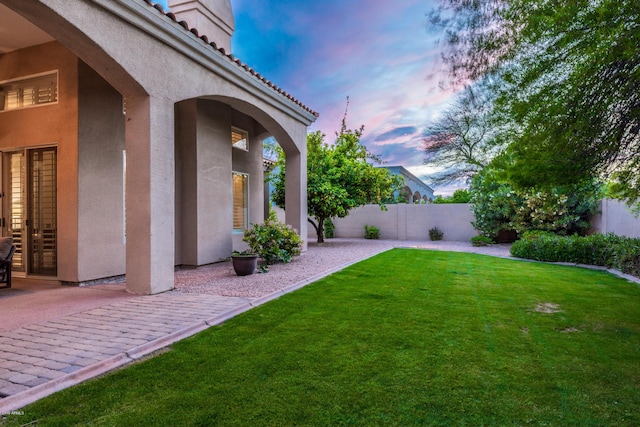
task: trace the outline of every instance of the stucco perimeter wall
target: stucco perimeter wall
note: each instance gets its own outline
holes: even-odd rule
[[[474,218],[469,204],[398,204],[394,205],[387,205],[387,211],[382,211],[378,205],[368,205],[352,210],[347,217],[334,220],[335,226],[335,237],[350,238],[364,238],[364,225],[372,225],[380,229],[380,238],[388,240],[429,240],[428,230],[435,227],[439,228],[444,234],[443,239],[451,241],[467,241],[477,233],[471,224]],[[314,230],[311,226],[310,233]]]
[[[628,208],[624,202],[609,199],[605,199],[601,203],[599,210],[601,213],[595,216],[591,219],[592,228],[591,232],[609,233],[613,233],[617,235],[638,238],[640,238],[640,215],[636,217]]]
[[[336,226],[335,237],[352,238],[364,238],[364,225],[373,225],[380,229],[381,234],[380,238],[390,240],[429,240],[428,230],[436,226],[444,232],[444,240],[455,241],[467,241],[472,237],[478,234],[470,224],[474,219],[470,204],[431,204],[423,205],[400,204],[396,205],[387,205],[387,211],[381,211],[377,205],[368,205],[353,210],[347,217],[334,220]],[[640,238],[640,215],[636,217],[628,208],[624,202],[607,199],[602,201],[599,209],[601,213],[591,218],[591,232],[612,233],[622,236]],[[315,238],[315,230],[310,226],[309,231],[309,238]]]

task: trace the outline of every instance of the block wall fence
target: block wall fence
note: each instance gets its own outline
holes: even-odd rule
[[[640,215],[635,215],[630,212],[626,204],[616,200],[606,199],[601,202],[599,214],[592,217],[591,222],[592,232],[609,233],[613,233],[617,235],[638,238],[640,238]]]
[[[478,234],[470,223],[475,220],[470,204],[426,204],[422,205],[406,204],[387,205],[387,211],[382,211],[378,205],[368,205],[352,210],[347,217],[334,220],[335,226],[335,237],[348,238],[362,238],[364,234],[364,225],[371,225],[380,229],[380,238],[387,240],[429,240],[428,230],[434,227],[439,228],[444,234],[443,239],[450,241],[468,241],[472,237]],[[598,214],[591,219],[592,232],[613,233],[623,236],[640,238],[640,216],[636,217],[629,211],[624,203],[613,200],[602,200]],[[312,242],[315,238],[315,230],[310,225],[308,237]]]
[[[444,234],[444,240],[457,241],[468,241],[472,237],[478,234],[470,223],[475,220],[469,204],[395,204],[387,206],[387,211],[382,211],[378,205],[367,205],[352,210],[347,217],[334,220],[335,228],[335,237],[352,238],[362,238],[364,234],[364,225],[376,226],[380,230],[380,238],[386,240],[429,240],[428,230],[435,227],[439,228]]]

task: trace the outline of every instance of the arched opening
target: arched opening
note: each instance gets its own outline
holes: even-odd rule
[[[174,245],[166,245],[166,240],[173,240],[173,163],[166,162],[169,152],[166,148],[173,145],[173,106],[166,98],[149,95],[135,74],[142,63],[130,50],[131,40],[146,37],[145,33],[97,3],[63,2],[48,4],[38,1],[0,0],[8,15],[24,18],[28,28],[48,34],[52,40],[43,44],[14,44],[11,52],[2,55],[2,60],[12,64],[1,69],[20,73],[25,65],[41,69],[35,73],[54,70],[58,73],[59,97],[55,105],[19,111],[15,115],[54,131],[48,133],[51,144],[57,148],[56,186],[57,212],[56,237],[60,243],[57,248],[57,280],[73,284],[90,283],[108,277],[126,274],[128,290],[133,293],[145,294],[161,292],[173,288],[172,264]],[[23,33],[9,35],[16,41]],[[117,9],[124,5],[114,4]]]
[[[124,189],[125,123],[123,90],[127,90],[132,99],[145,94],[142,88],[112,59],[84,34],[54,11],[39,2],[2,1],[0,5],[0,26],[14,30],[2,33],[0,40],[0,80],[5,88],[13,87],[17,108],[10,106],[0,117],[0,127],[6,130],[0,137],[0,148],[3,164],[26,168],[27,173],[22,180],[19,173],[3,175],[2,186],[16,193],[35,195],[3,206],[3,217],[12,219],[2,233],[13,237],[18,246],[16,268],[18,276],[56,278],[64,283],[79,283],[125,274]],[[43,189],[40,193],[21,191],[20,186]],[[36,80],[51,76],[50,84],[44,87]],[[40,184],[36,187],[28,183],[34,180]]]
[[[58,281],[78,283],[127,273],[127,290],[138,294],[157,293],[173,288],[173,263],[184,255],[176,252],[178,231],[184,234],[187,217],[195,219],[193,228],[216,244],[199,238],[193,246],[198,248],[188,263],[201,263],[203,259],[216,260],[230,253],[234,237],[220,237],[211,215],[231,206],[220,205],[220,198],[202,197],[199,192],[208,178],[216,178],[216,174],[204,168],[223,164],[219,181],[208,181],[232,200],[234,172],[238,173],[239,188],[246,183],[246,205],[238,207],[242,224],[263,217],[261,204],[252,200],[265,190],[250,183],[263,175],[261,150],[251,150],[262,145],[258,135],[273,135],[287,154],[287,221],[306,236],[306,128],[314,118],[312,112],[230,57],[212,47],[153,6],[143,2],[132,8],[130,2],[59,2],[0,0],[9,15],[26,18],[28,25],[51,38],[47,43],[37,45],[38,52],[34,61],[15,60],[20,53],[1,55],[0,60],[10,64],[0,70],[13,72],[26,62],[39,64],[43,69],[34,71],[35,77],[52,70],[58,71],[59,95],[55,107],[42,107],[37,122],[61,133],[47,132],[58,149],[57,185],[58,217],[57,238],[65,243],[56,260]],[[155,52],[143,60],[129,48],[134,42],[140,52]],[[194,212],[184,208],[189,197],[200,202]],[[205,142],[218,140],[221,151],[212,150]],[[235,208],[224,219],[233,225]],[[245,139],[248,150],[234,144]],[[178,159],[185,167],[178,172]],[[13,46],[14,51],[30,48]],[[233,140],[235,130],[241,137]],[[66,59],[62,64],[50,61]]]
[[[198,98],[185,100],[176,104],[176,139],[175,148],[176,170],[176,209],[176,265],[198,266],[227,259],[234,250],[242,251],[248,247],[243,240],[243,231],[252,224],[261,223],[268,214],[268,188],[265,184],[265,165],[263,155],[263,139],[277,134],[281,138],[276,140],[287,156],[300,157],[300,150],[286,130],[264,111],[259,110],[245,101],[223,96],[207,95]],[[294,212],[301,205],[299,200],[291,205]],[[294,181],[296,169],[292,168]]]

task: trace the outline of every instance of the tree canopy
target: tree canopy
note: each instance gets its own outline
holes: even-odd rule
[[[426,155],[425,164],[444,167],[444,171],[432,177],[432,181],[436,185],[462,181],[469,184],[474,175],[487,166],[497,151],[496,142],[492,137],[493,126],[490,120],[491,103],[484,94],[479,93],[469,86],[459,93],[454,102],[443,112],[441,116],[426,127],[422,148]]]
[[[459,189],[454,191],[452,195],[446,197],[439,195],[434,198],[433,203],[436,204],[447,204],[466,203],[470,203],[472,196],[471,191],[466,189]]]
[[[618,196],[632,202],[640,202],[640,4],[635,0],[577,0],[562,2],[550,0],[441,0],[440,6],[431,12],[431,23],[448,29],[443,54],[449,77],[454,84],[465,85],[479,81],[495,95],[494,115],[509,125],[502,128],[498,137],[511,141],[507,152],[511,161],[507,171],[511,182],[525,188],[534,186],[551,188],[555,186],[575,184],[594,177],[617,181]]]
[[[372,155],[360,141],[363,129],[351,130],[347,128],[344,118],[341,129],[334,144],[325,143],[325,135],[319,131],[307,135],[307,188],[308,208],[309,222],[315,227],[318,242],[324,242],[324,220],[333,217],[346,217],[351,209],[367,204],[378,204],[384,208],[383,200],[388,199],[400,184],[401,178],[390,174],[387,169],[376,167],[368,161],[379,163],[379,159]],[[271,178],[274,188],[272,199],[278,206],[284,207],[285,197],[285,161],[284,154],[281,150],[277,170]]]

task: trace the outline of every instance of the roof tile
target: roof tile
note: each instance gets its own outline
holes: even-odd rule
[[[148,5],[159,11],[161,13],[184,28],[185,30],[190,32],[215,51],[217,51],[224,56],[226,56],[233,62],[250,74],[267,85],[275,91],[302,108],[317,117],[320,115],[295,98],[268,80],[246,64],[243,64],[241,60],[234,57],[230,52],[228,55],[223,47],[217,48],[216,42],[211,41],[211,43],[206,35],[200,35],[198,30],[195,28],[190,28],[187,22],[183,20],[177,22],[177,18],[173,13],[165,11],[160,3],[154,3],[150,0],[142,0]]]

